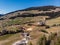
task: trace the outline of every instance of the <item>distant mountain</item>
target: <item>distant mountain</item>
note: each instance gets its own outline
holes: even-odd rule
[[[3,16],[5,14],[0,14],[0,16]]]
[[[0,20],[9,19],[14,19],[20,17],[28,17],[41,16],[50,16],[52,18],[59,17],[60,15],[60,7],[54,6],[41,6],[39,7],[32,7],[21,10],[17,10],[17,11],[10,12],[1,17]]]
[[[53,10],[57,8],[60,8],[60,7],[52,6],[42,6],[38,7],[31,7],[23,10],[26,10],[24,11],[33,10],[40,10],[41,12],[41,10],[45,11],[49,11],[50,9],[54,9]]]

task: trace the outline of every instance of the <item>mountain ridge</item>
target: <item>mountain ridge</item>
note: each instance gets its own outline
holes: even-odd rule
[[[0,19],[4,18],[2,19],[7,19],[8,17],[8,19],[12,18],[23,17],[28,17],[41,16],[49,16],[53,18],[56,17],[60,16],[59,13],[60,15],[60,7],[54,6],[43,6],[39,7],[32,7],[21,10],[14,11],[6,14],[3,14],[5,15],[0,18]]]
[[[47,8],[46,7],[55,9],[56,8],[60,8],[60,7],[54,6],[50,6],[52,5],[48,6],[43,6],[31,7],[20,10],[13,11],[5,14],[5,15],[8,14],[13,13],[19,11],[27,11],[31,9],[32,10],[34,10],[35,7],[36,9],[35,10],[43,8]],[[42,9],[42,10],[43,10],[44,9]]]

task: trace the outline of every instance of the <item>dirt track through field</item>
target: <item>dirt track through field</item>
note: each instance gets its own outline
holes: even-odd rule
[[[7,42],[11,40],[2,40],[1,42],[0,40],[0,45],[2,45]]]

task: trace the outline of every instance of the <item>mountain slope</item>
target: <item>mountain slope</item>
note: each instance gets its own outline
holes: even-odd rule
[[[41,7],[33,7],[21,10],[14,11],[9,13],[5,14],[5,16],[1,17],[0,20],[9,19],[14,19],[20,17],[28,17],[41,16],[50,16],[52,18],[60,16],[60,7],[52,6],[43,6]]]
[[[46,24],[51,26],[54,25],[59,25],[60,23],[60,17],[56,18],[50,20],[47,20]]]
[[[0,14],[0,17],[4,15],[2,14]]]
[[[51,6],[44,6],[36,7],[32,7],[25,9],[25,11],[32,10],[38,10],[43,11],[41,10],[45,11],[49,11],[50,9],[55,10],[56,8],[60,8],[60,7],[53,6],[49,5]]]

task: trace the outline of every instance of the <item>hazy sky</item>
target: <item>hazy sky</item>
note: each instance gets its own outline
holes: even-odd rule
[[[7,13],[12,11],[19,10],[30,7],[39,6],[44,6],[49,5],[60,6],[60,0],[0,0],[0,14],[3,13]]]

